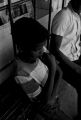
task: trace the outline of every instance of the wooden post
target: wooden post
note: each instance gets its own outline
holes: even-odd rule
[[[49,5],[49,15],[48,22],[48,26],[49,38],[47,43],[47,47],[49,51],[50,43],[50,33],[51,21],[51,16],[52,4],[52,0],[50,0]]]

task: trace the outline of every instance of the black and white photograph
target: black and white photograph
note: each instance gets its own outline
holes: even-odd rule
[[[81,0],[0,0],[0,120],[81,120]]]

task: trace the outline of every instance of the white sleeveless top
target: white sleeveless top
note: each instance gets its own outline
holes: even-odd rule
[[[42,90],[42,86],[43,88],[47,80],[48,76],[48,69],[46,65],[42,63],[42,62],[39,58],[37,64],[35,67],[36,68],[30,69],[33,68],[29,66],[31,66],[31,64],[25,63],[19,60],[17,60],[17,75],[15,77],[16,82],[20,84],[21,84],[22,87],[26,93],[30,98],[33,98],[40,94]]]

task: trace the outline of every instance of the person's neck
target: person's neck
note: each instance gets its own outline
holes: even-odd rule
[[[76,9],[72,8],[71,4],[69,3],[67,7],[68,8],[74,13],[75,13],[79,14],[79,10],[74,10]]]
[[[37,60],[38,59],[26,58],[28,59],[23,59],[23,63],[24,62],[31,64],[35,64]]]
[[[22,61],[26,63],[33,64],[38,60],[34,58],[32,58],[27,56],[27,57],[21,54],[20,53],[19,57]]]

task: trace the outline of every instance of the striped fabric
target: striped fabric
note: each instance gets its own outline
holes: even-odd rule
[[[16,82],[21,85],[26,94],[31,98],[33,98],[40,94],[43,86],[44,86],[48,77],[48,70],[47,66],[42,63],[43,62],[39,60],[37,66],[33,69],[35,70],[33,70],[29,73],[30,70],[28,70],[27,65],[30,66],[27,64],[25,65],[24,63],[19,61],[19,64],[17,60],[17,63],[18,68],[17,71],[17,75],[15,77]]]

